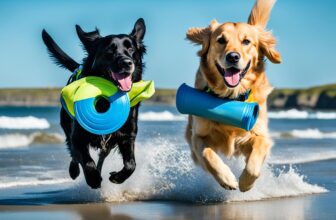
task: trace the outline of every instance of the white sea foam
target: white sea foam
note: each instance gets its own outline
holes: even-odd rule
[[[190,157],[190,152],[188,147],[176,141],[168,140],[160,138],[155,138],[150,141],[141,143],[137,143],[135,155],[137,160],[137,168],[131,177],[122,184],[114,184],[109,181],[109,172],[119,170],[123,167],[121,156],[112,152],[109,158],[105,161],[102,174],[103,178],[102,187],[100,190],[93,190],[88,187],[81,172],[80,176],[75,182],[66,177],[59,174],[57,179],[36,180],[22,179],[14,181],[1,181],[0,188],[8,188],[47,185],[53,185],[62,186],[64,190],[58,193],[57,196],[68,202],[73,201],[112,201],[117,202],[139,200],[170,200],[200,202],[221,202],[244,201],[259,200],[280,197],[284,197],[327,192],[325,188],[308,183],[306,179],[296,170],[291,168],[287,171],[282,171],[276,175],[273,168],[269,165],[265,164],[260,177],[256,182],[254,188],[245,193],[224,190],[209,174],[200,168],[195,166]],[[229,166],[238,178],[244,166],[243,157],[238,159],[224,160]],[[274,163],[274,158],[270,158],[269,161]]]
[[[21,133],[8,134],[0,135],[0,149],[7,149],[20,148],[27,147],[32,144],[36,144],[47,143],[49,144],[54,143],[63,143],[65,139],[64,136],[61,135],[57,133],[51,133],[33,132],[35,133],[27,134],[19,134]]]
[[[5,129],[46,129],[50,127],[50,126],[49,122],[45,119],[43,118],[39,118],[32,116],[20,117],[16,117],[0,116],[0,128]]]
[[[336,112],[320,112],[322,111],[314,112],[302,111],[295,109],[290,109],[292,110],[279,111],[275,112],[273,111],[268,112],[268,117],[274,119],[336,119]]]
[[[60,178],[58,179],[42,180],[34,179],[30,179],[26,180],[22,179],[14,181],[7,182],[3,181],[0,182],[0,189],[7,188],[21,187],[30,186],[50,185],[62,184],[71,182],[72,180],[68,178]]]
[[[314,117],[318,119],[336,119],[336,112],[317,112],[313,114],[312,113],[313,117]]]
[[[304,138],[316,139],[329,138],[336,138],[336,132],[321,132],[320,130],[316,129],[308,129],[304,130],[294,130],[290,133],[295,137]]]
[[[109,172],[118,170],[122,168],[122,160],[119,154],[115,154],[112,159],[107,159],[104,165],[102,174],[103,178],[102,187],[100,191],[91,190],[86,184],[82,173],[71,191],[72,193],[71,198],[78,201],[90,198],[97,201],[102,200],[118,202],[122,201],[143,200],[172,200],[198,202],[220,202],[260,200],[278,197],[284,197],[327,192],[325,188],[308,183],[305,179],[299,172],[291,168],[287,171],[280,172],[280,175],[276,175],[273,168],[269,165],[265,165],[262,170],[261,176],[257,181],[253,189],[245,193],[238,192],[240,190],[232,191],[223,190],[210,174],[200,168],[195,166],[190,157],[190,152],[185,145],[157,138],[145,143],[141,143],[141,147],[136,147],[137,168],[131,177],[122,184],[114,184],[108,181]],[[244,166],[243,158],[224,160],[232,169],[236,176],[238,178]]]
[[[182,115],[178,115],[174,114],[169,111],[165,110],[166,111],[156,112],[152,111],[144,112],[140,113],[139,118],[140,120],[145,121],[181,121],[186,119],[186,117]]]
[[[307,128],[309,129],[298,130],[300,129],[295,129],[291,131],[287,132],[271,132],[271,136],[275,138],[293,138],[312,139],[324,139],[326,138],[331,139],[335,139],[336,137],[336,132],[323,132],[318,129],[314,128]]]
[[[20,134],[8,134],[4,135],[1,135],[0,138],[0,149],[15,148],[27,147],[32,141],[32,140],[29,136]]]

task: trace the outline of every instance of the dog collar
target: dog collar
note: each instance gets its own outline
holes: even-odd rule
[[[83,66],[81,65],[73,71],[73,73],[69,79],[67,84],[69,84],[81,78],[81,75]]]
[[[234,101],[249,102],[255,102],[254,96],[253,95],[252,90],[247,90],[244,94],[240,94],[238,97],[234,98],[230,98],[226,97],[225,99],[236,100]],[[214,96],[218,97],[219,96],[215,93],[214,92],[209,86],[205,86],[203,90],[203,91],[208,93]]]

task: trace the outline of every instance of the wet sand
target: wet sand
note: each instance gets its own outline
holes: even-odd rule
[[[47,220],[60,219],[64,220],[71,219],[93,220],[104,219],[118,219],[122,220],[131,219],[259,219],[323,219],[336,219],[336,212],[335,205],[336,203],[335,192],[328,193],[288,198],[282,198],[262,201],[242,202],[227,203],[207,204],[197,204],[168,201],[147,201],[116,203],[103,203],[71,204],[39,205],[32,206],[30,205],[23,206],[11,205],[0,205],[0,220],[22,219]]]

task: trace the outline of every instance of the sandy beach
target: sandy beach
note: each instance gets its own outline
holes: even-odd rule
[[[4,220],[25,219],[44,220],[46,219],[51,220],[55,219],[70,220],[79,219],[83,220],[100,219],[113,219],[117,220],[140,219],[237,219],[294,219],[298,220],[303,219],[332,219],[336,216],[336,211],[334,207],[335,201],[335,192],[316,195],[311,195],[289,198],[283,198],[260,201],[239,202],[227,203],[205,204],[180,203],[169,201],[133,202],[115,203],[68,204],[52,205],[28,205],[24,206],[8,205],[0,205],[0,219]]]

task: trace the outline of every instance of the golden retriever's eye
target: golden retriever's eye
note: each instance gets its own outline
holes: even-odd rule
[[[242,42],[243,45],[249,45],[250,44],[250,40],[246,39],[245,38]]]
[[[217,39],[217,42],[220,44],[225,44],[226,42],[224,38],[222,37],[221,37]]]

